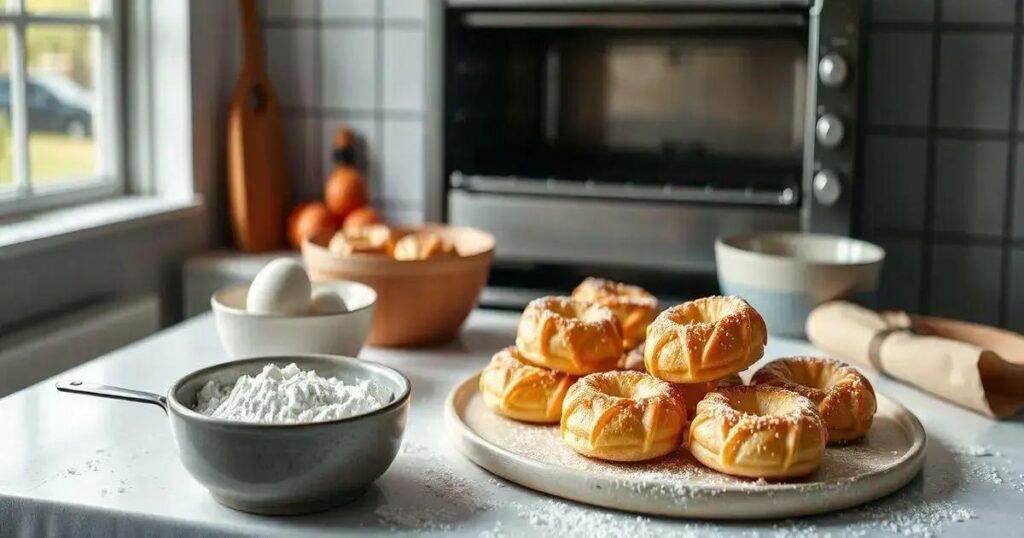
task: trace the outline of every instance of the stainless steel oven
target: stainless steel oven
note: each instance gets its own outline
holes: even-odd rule
[[[713,268],[713,241],[719,235],[761,229],[808,230],[848,234],[855,186],[859,8],[856,0],[623,0],[619,2],[449,0],[446,6],[443,56],[445,213],[448,222],[488,229],[497,235],[499,265],[598,265],[672,272],[710,272]]]

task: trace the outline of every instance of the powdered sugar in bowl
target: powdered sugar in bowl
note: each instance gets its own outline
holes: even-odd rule
[[[401,445],[410,399],[410,383],[401,373],[382,365],[353,358],[329,355],[296,355],[251,358],[214,365],[184,376],[171,387],[166,398],[153,394],[74,382],[58,383],[58,390],[153,403],[166,409],[179,456],[186,470],[212,494],[217,501],[236,510],[269,515],[306,513],[328,509],[358,497],[391,465]],[[207,407],[196,410],[198,397],[204,388]],[[244,392],[261,392],[260,398],[248,398]],[[211,404],[211,397],[221,398]]]

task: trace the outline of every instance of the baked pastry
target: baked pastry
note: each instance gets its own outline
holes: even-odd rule
[[[856,369],[832,359],[808,357],[795,357],[775,360],[759,369],[752,378],[752,383],[776,386],[798,393],[812,401],[818,408],[828,430],[829,443],[849,441],[862,437],[870,429],[877,406],[874,390],[869,381]]]
[[[328,245],[328,250],[336,255],[346,257],[355,254],[376,254],[391,255],[394,244],[394,234],[388,226],[381,224],[374,224],[352,229],[339,231],[335,233]]]
[[[643,361],[643,344],[642,342],[638,345],[625,351],[622,357],[616,366],[616,370],[632,370],[646,372],[646,368]]]
[[[686,423],[686,411],[675,386],[644,373],[629,371],[612,371],[585,376],[570,388],[563,404],[560,430],[563,441],[575,451],[586,456],[613,461],[639,461],[651,459],[673,452],[681,445]]]
[[[655,297],[640,287],[598,278],[588,277],[574,289],[571,295],[573,299],[595,303],[610,308],[619,320],[622,327],[624,348],[632,349],[644,341],[647,328],[658,314],[658,302]]]
[[[762,385],[750,385],[717,390],[710,393],[699,403],[689,431],[688,446],[693,456],[703,464],[715,470],[731,475],[755,478],[787,478],[807,475],[819,467],[823,458],[826,441],[826,428],[813,403],[797,393],[777,387]]]
[[[405,261],[447,257],[457,257],[458,253],[453,244],[439,234],[427,231],[408,234],[394,244],[393,256],[396,260]]]
[[[680,393],[689,416],[694,416],[699,402],[709,393],[720,388],[724,388],[743,385],[742,379],[736,373],[720,380],[688,384],[674,384]]]
[[[566,297],[543,297],[530,302],[524,310],[518,326],[516,344],[523,358],[534,365],[574,375],[581,375],[613,369],[623,355],[621,329],[617,319],[610,309],[594,304],[576,301]]]
[[[533,366],[522,361],[517,350],[513,345],[496,353],[489,364],[481,371],[479,387],[485,404],[496,413],[517,420],[536,423],[559,423],[564,398],[571,385],[576,382],[576,377],[567,374]]]
[[[713,296],[690,301],[668,309],[661,313],[649,327],[645,343],[644,358],[647,371],[652,375],[671,382],[692,383],[715,380],[742,371],[762,357],[767,340],[767,330],[761,315],[743,299],[733,296]]]

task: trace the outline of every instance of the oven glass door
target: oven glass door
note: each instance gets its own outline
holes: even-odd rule
[[[616,196],[625,186],[708,193],[713,192],[770,193],[761,201],[796,205],[799,190],[804,134],[807,79],[806,18],[799,14],[713,14],[531,13],[455,13],[449,22],[446,81],[446,169],[458,177],[478,180],[476,185],[512,185],[529,191],[531,181],[587,184],[589,192]]]

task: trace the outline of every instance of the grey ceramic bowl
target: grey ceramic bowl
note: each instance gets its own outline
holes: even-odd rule
[[[770,232],[718,238],[715,247],[718,282],[724,294],[742,296],[763,315],[770,334],[804,338],[806,318],[816,306],[830,300],[847,299],[872,305],[885,255],[884,249],[871,243],[846,237],[821,234]]]
[[[246,359],[211,366],[186,375],[173,385],[166,396],[75,382],[58,382],[58,390],[158,404],[167,411],[180,458],[186,470],[222,504],[241,511],[271,515],[297,514],[319,511],[348,502],[363,493],[393,462],[402,440],[410,398],[410,383],[401,373],[381,365],[348,357],[300,354]],[[379,410],[339,420],[305,424],[255,424],[211,418],[193,411],[198,390],[210,380],[231,384],[242,374],[255,375],[269,362],[282,367],[293,362],[303,370],[314,369],[320,376],[333,376],[347,382],[368,378],[394,390],[391,402]]]

